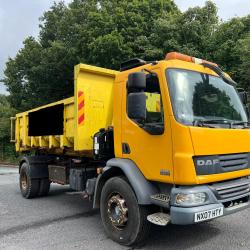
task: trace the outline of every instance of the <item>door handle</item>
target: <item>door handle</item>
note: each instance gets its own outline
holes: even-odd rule
[[[122,150],[123,154],[130,154],[131,153],[130,148],[128,143],[122,143]]]

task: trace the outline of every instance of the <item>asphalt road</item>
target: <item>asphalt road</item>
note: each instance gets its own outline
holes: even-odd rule
[[[58,250],[71,249],[130,249],[121,246],[108,239],[103,230],[100,218],[99,212],[91,210],[91,205],[79,195],[72,193],[68,188],[57,185],[53,185],[48,197],[27,200],[22,198],[18,186],[18,172],[16,168],[0,167],[0,249],[22,250],[58,249]],[[164,227],[153,227],[150,236],[141,249],[230,249],[250,249],[250,209],[245,211],[209,222],[197,225],[184,227],[171,225]]]

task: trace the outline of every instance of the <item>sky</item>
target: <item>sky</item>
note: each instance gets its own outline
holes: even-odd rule
[[[43,14],[54,2],[58,2],[61,0],[0,0],[0,81],[3,77],[3,71],[5,67],[5,63],[9,57],[15,57],[16,53],[22,46],[22,42],[26,37],[31,36],[37,37],[39,32],[39,19]],[[250,5],[249,0],[213,0],[216,4],[218,8],[218,14],[223,20],[227,20],[235,16],[244,16],[250,14]],[[199,6],[204,6],[206,0],[175,0],[175,2],[182,12],[186,10],[190,7]],[[7,94],[5,87],[0,83],[0,93]],[[71,0],[64,0],[65,4],[71,2]]]

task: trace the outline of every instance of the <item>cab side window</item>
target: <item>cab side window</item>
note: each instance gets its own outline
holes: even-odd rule
[[[127,107],[128,117],[136,123],[139,127],[147,132],[152,135],[160,135],[164,133],[164,115],[161,95],[160,88],[159,79],[156,73],[151,72],[147,73],[141,72],[132,73],[128,76],[127,89]]]
[[[148,74],[146,78],[146,87],[145,91],[146,99],[146,119],[145,123],[163,123],[164,119],[163,114],[164,116],[161,95],[159,81],[157,75],[153,74]]]

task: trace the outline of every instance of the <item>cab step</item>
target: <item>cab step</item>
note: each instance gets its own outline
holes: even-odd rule
[[[160,226],[166,226],[170,221],[170,215],[165,213],[159,212],[157,213],[155,213],[147,216],[147,220],[152,223]]]

